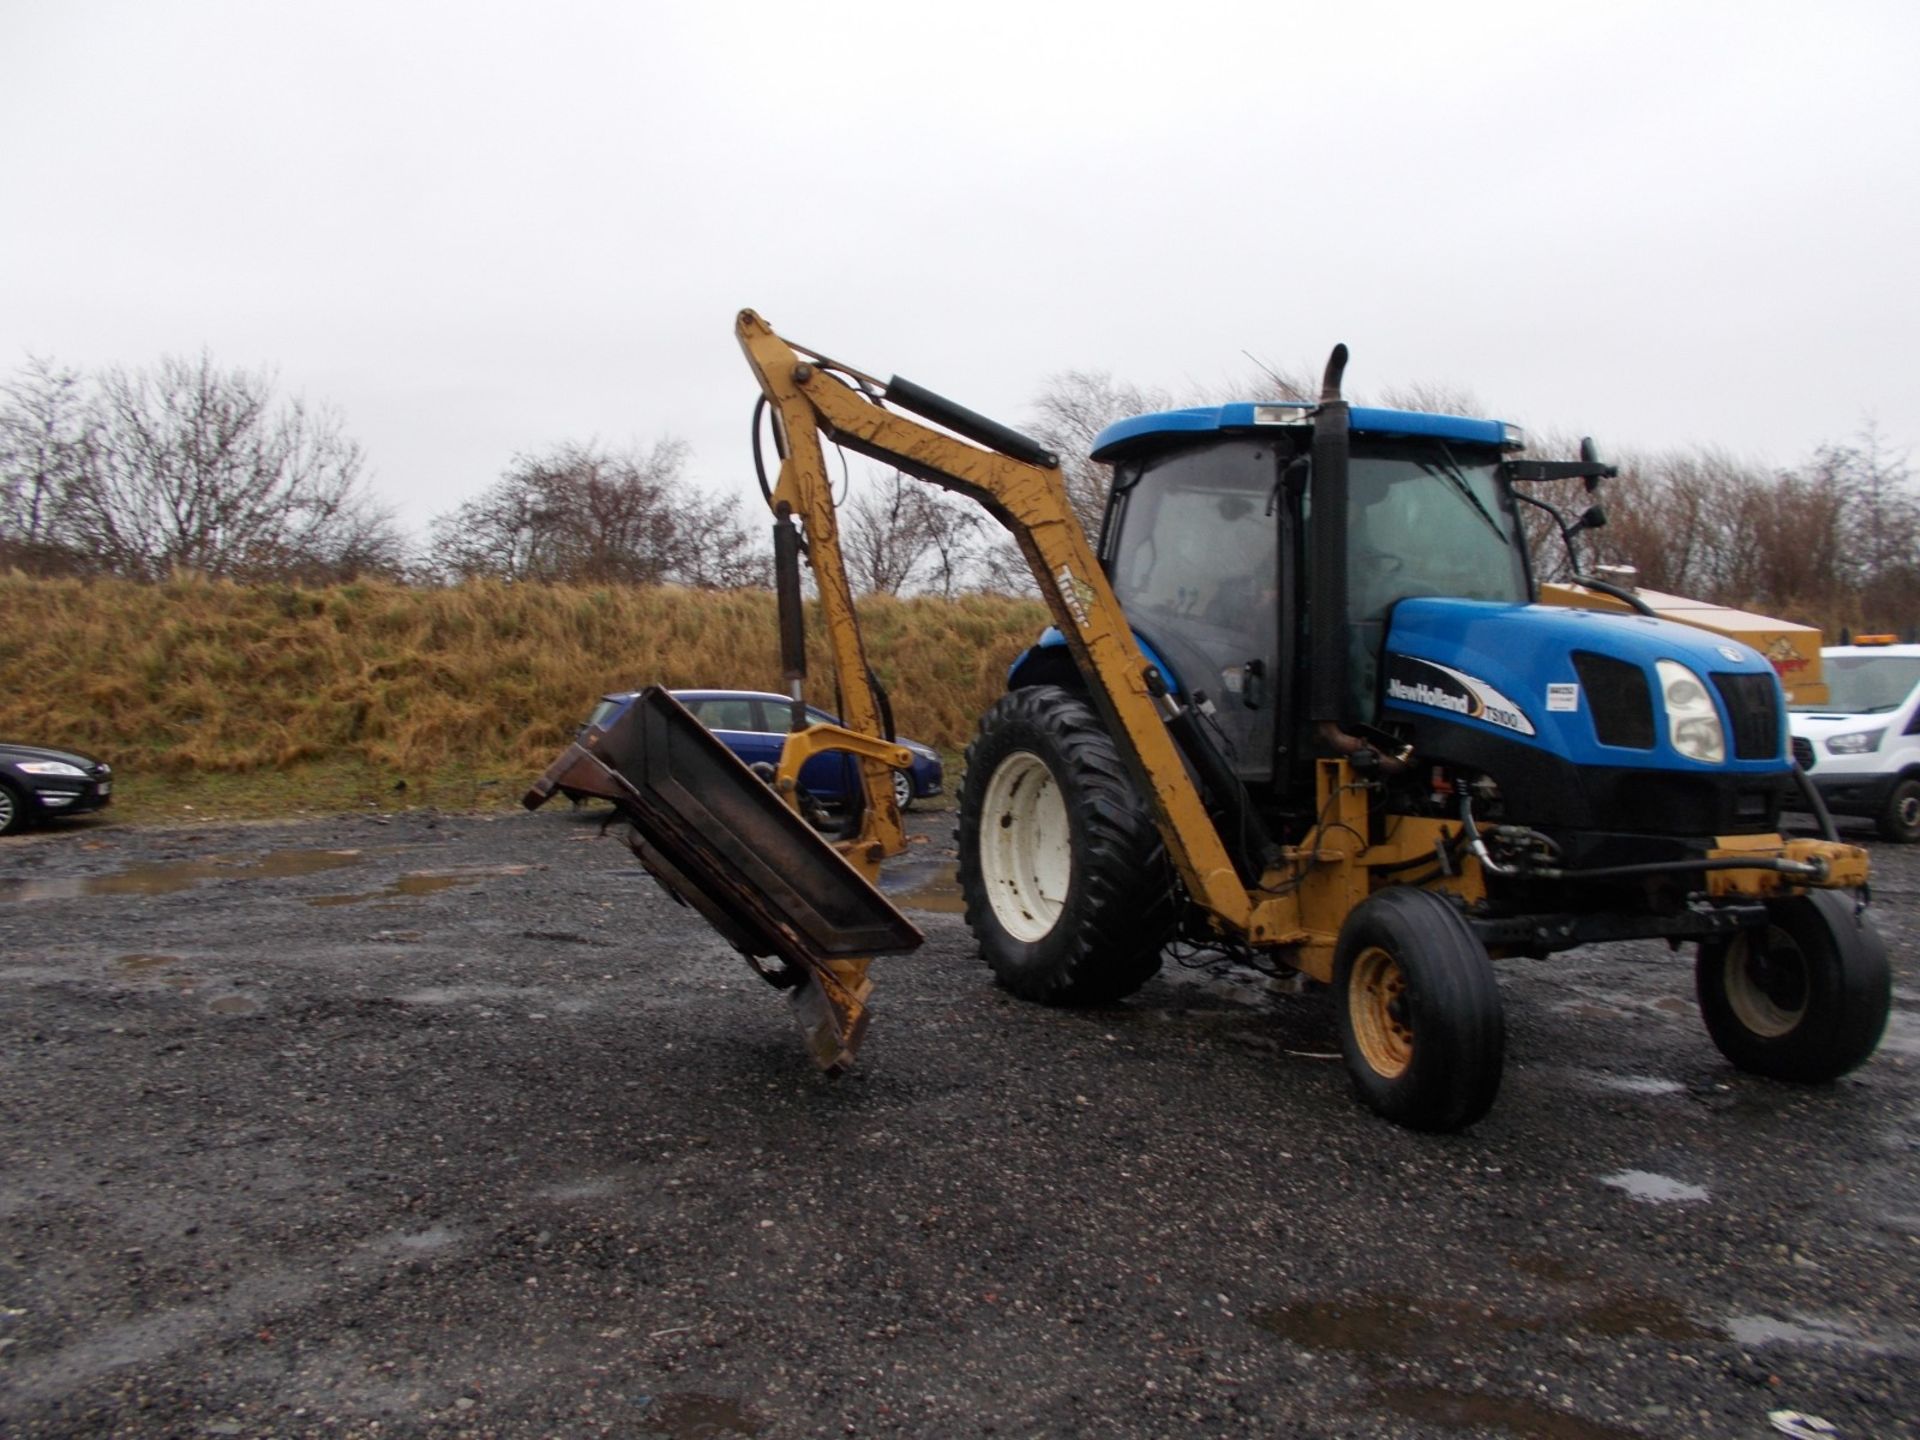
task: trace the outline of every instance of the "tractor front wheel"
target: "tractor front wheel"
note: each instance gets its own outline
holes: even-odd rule
[[[1885,1028],[1891,1005],[1890,971],[1884,942],[1847,899],[1835,891],[1817,891],[1769,902],[1766,924],[1700,945],[1695,970],[1698,1001],[1709,1035],[1721,1053],[1739,1069],[1776,1079],[1810,1083],[1829,1081],[1857,1067],[1873,1054]]]
[[[1179,901],[1172,868],[1143,797],[1139,796],[1114,744],[1084,700],[1057,686],[1034,686],[1007,693],[985,715],[967,752],[958,823],[959,875],[967,921],[1000,985],[1022,998],[1058,1005],[1105,1004],[1133,993],[1159,970],[1161,950],[1174,933]]]
[[[1437,893],[1409,888],[1382,889],[1353,909],[1342,928],[1335,952],[1334,991],[1343,1055],[1359,1098],[1382,1116],[1418,1131],[1454,1131],[1471,1124],[1489,1111],[1497,1092],[1503,1067],[1505,1022],[1490,956],[1457,909]]]

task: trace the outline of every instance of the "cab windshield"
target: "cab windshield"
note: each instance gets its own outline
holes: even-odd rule
[[[1823,660],[1823,671],[1830,697],[1825,704],[1792,707],[1797,710],[1844,714],[1869,714],[1890,712],[1902,704],[1920,681],[1920,657],[1900,656],[1827,656]]]
[[[1361,622],[1380,619],[1394,601],[1415,596],[1439,596],[1522,603],[1532,598],[1512,500],[1498,478],[1498,457],[1459,452],[1443,443],[1379,445],[1356,436],[1350,467],[1349,575],[1351,619]]]

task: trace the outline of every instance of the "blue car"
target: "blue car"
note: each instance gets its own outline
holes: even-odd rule
[[[746,764],[776,766],[787,733],[791,702],[787,697],[772,693],[730,690],[675,690],[670,693]],[[798,782],[816,801],[829,806],[845,806],[850,800],[859,782],[857,761],[842,752],[817,755],[803,766]],[[892,773],[895,802],[904,811],[920,800],[941,794],[944,768],[936,750],[902,736],[896,741],[914,754],[910,769]],[[617,692],[604,695],[579,730],[604,729],[631,704],[637,692]],[[841,724],[835,716],[810,705],[807,714],[812,723]]]

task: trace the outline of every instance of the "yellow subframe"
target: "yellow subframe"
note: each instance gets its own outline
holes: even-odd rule
[[[790,735],[778,770],[789,796],[801,762],[822,750],[843,749],[860,756],[868,800],[859,833],[838,847],[871,881],[883,859],[904,849],[904,832],[891,798],[891,770],[908,764],[906,752],[883,741],[848,576],[843,562],[821,436],[976,501],[999,521],[1019,545],[1059,628],[1144,796],[1188,894],[1221,935],[1272,952],[1316,980],[1330,981],[1338,934],[1349,913],[1377,888],[1374,871],[1437,853],[1459,830],[1447,821],[1394,816],[1381,840],[1370,843],[1369,790],[1343,758],[1318,762],[1318,823],[1312,836],[1250,890],[1243,885],[1170,734],[1147,681],[1150,670],[1068,499],[1062,472],[992,452],[887,409],[793,347],[750,310],[739,313],[735,333],[781,425],[786,454],[770,501],[777,516],[800,519],[819,591],[829,646],[845,709],[846,730],[819,726]],[[1856,886],[1866,879],[1866,856],[1858,847],[1758,835],[1717,840],[1714,856],[1820,858],[1829,866],[1823,886]],[[1791,893],[1807,885],[1769,871],[1737,869],[1706,873],[1708,894],[1730,898]],[[1453,872],[1423,883],[1473,903],[1486,895],[1481,866],[1467,853]],[[858,1003],[870,989],[863,959],[835,965]]]

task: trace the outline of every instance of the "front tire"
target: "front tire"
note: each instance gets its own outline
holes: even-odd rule
[[[1107,1004],[1132,993],[1159,971],[1161,950],[1173,935],[1180,905],[1172,868],[1144,802],[1108,734],[1084,701],[1058,686],[1034,686],[1007,693],[985,714],[967,756],[959,810],[959,871],[966,919],[1000,985],[1022,998],[1059,1005]]]
[[[1846,898],[1831,890],[1769,901],[1767,924],[1700,945],[1694,973],[1701,1014],[1714,1044],[1737,1068],[1771,1078],[1806,1083],[1829,1081],[1859,1066],[1873,1054],[1884,1031],[1891,1006],[1891,977],[1884,942]]]
[[[1885,806],[1877,819],[1878,832],[1882,838],[1895,843],[1913,844],[1920,841],[1920,780],[1906,778],[1896,784]]]
[[[1460,1130],[1486,1115],[1497,1094],[1504,1062],[1504,1021],[1496,977],[1487,951],[1456,908],[1437,893],[1409,888],[1388,888],[1373,895],[1349,912],[1336,947],[1333,989],[1343,1054],[1358,1098],[1387,1119],[1418,1131]]]

